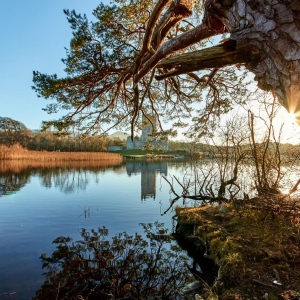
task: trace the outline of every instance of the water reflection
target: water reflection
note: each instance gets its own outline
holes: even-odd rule
[[[49,189],[53,187],[57,188],[65,194],[70,194],[79,191],[84,191],[87,187],[91,178],[90,174],[94,174],[93,178],[97,182],[99,173],[104,172],[109,168],[117,173],[122,173],[125,165],[127,174],[130,176],[133,174],[141,174],[141,199],[145,200],[148,198],[156,199],[156,174],[162,174],[167,176],[168,170],[168,163],[163,161],[153,162],[144,161],[136,162],[127,162],[122,164],[110,165],[106,163],[104,165],[94,164],[71,163],[67,165],[55,164],[37,165],[29,166],[21,162],[2,162],[0,166],[0,195],[7,195],[18,191],[26,185],[32,175],[37,175],[41,181],[41,185]]]
[[[18,300],[29,299],[41,285],[41,272],[39,257],[40,253],[45,252],[49,255],[53,251],[52,240],[59,236],[69,236],[78,241],[80,228],[97,228],[101,223],[109,229],[112,236],[119,232],[126,231],[130,234],[141,234],[142,229],[137,225],[142,222],[147,223],[157,220],[164,223],[167,228],[172,228],[171,217],[172,212],[163,216],[160,215],[160,210],[166,210],[168,206],[169,188],[160,177],[160,173],[172,173],[181,172],[182,164],[172,165],[170,170],[167,162],[142,162],[144,164],[132,162],[115,165],[58,164],[28,165],[22,162],[0,162],[0,177],[2,197],[0,203],[0,239],[6,242],[0,243],[0,294],[15,292],[14,299]],[[159,201],[140,201],[141,198],[149,198],[150,194]],[[140,188],[143,182],[148,184],[145,189]],[[11,191],[15,191],[13,197],[7,196]]]
[[[17,174],[7,171],[8,172],[0,173],[0,197],[4,195],[9,195],[14,193],[18,191],[22,188],[27,184],[30,177],[30,174],[26,171]]]
[[[8,195],[17,192],[27,184],[31,176],[36,175],[41,179],[42,186],[49,188],[55,187],[60,189],[63,192],[67,194],[80,190],[85,190],[89,182],[89,173],[96,175],[104,171],[108,168],[119,168],[123,164],[111,162],[73,162],[69,163],[61,162],[35,162],[28,165],[25,161],[0,161],[0,195]]]
[[[156,198],[156,174],[158,173],[167,176],[168,165],[167,162],[159,161],[152,162],[144,161],[138,162],[126,162],[126,170],[128,175],[130,176],[133,174],[141,173],[141,200],[145,200],[148,198]]]
[[[89,231],[82,229],[81,234],[81,240],[74,243],[70,237],[59,237],[53,242],[57,245],[51,256],[42,255],[43,268],[47,270],[45,274],[46,280],[42,287],[36,294],[35,300],[46,299],[165,299],[189,299],[188,295],[184,294],[184,287],[191,277],[186,266],[188,260],[179,247],[170,239],[170,235],[161,223],[151,224],[142,224],[145,236],[137,234],[130,236],[125,231],[108,240],[108,230],[104,227]],[[170,241],[171,245],[167,245]]]
[[[41,179],[41,185],[50,188],[55,187],[66,194],[70,194],[76,191],[84,191],[88,185],[89,181],[89,177],[88,175],[92,170],[88,169],[76,168],[58,168],[54,169],[43,170],[39,175]],[[97,172],[102,171],[98,169]]]

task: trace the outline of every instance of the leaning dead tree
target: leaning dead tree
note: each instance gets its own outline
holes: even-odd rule
[[[114,126],[131,121],[132,134],[140,115],[147,117],[149,111],[158,117],[166,117],[170,122],[170,114],[174,120],[173,128],[177,125],[183,126],[183,118],[192,118],[193,104],[201,101],[202,90],[207,89],[205,109],[196,111],[196,131],[203,128],[210,116],[225,113],[246,93],[241,87],[241,80],[228,66],[243,66],[254,74],[259,87],[276,95],[280,103],[289,111],[297,114],[300,110],[300,4],[298,0],[250,0],[207,0],[203,1],[187,0],[160,0],[156,3],[151,0],[121,1],[115,0],[116,5],[107,6],[101,3],[93,13],[97,22],[89,23],[87,18],[72,11],[65,11],[74,34],[64,62],[66,66],[66,78],[60,78],[56,75],[46,75],[34,71],[34,89],[40,97],[56,100],[47,106],[46,111],[51,114],[61,110],[67,112],[60,120],[45,122],[45,127],[54,125],[60,130],[69,126],[76,126],[95,131],[103,130],[103,124]],[[205,41],[212,37],[225,35],[227,39],[212,47],[206,47]]]

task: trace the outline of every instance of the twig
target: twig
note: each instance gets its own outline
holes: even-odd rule
[[[172,184],[170,182],[163,174],[162,176],[168,183],[169,184],[172,191],[174,195],[180,198],[182,197],[178,195],[175,191]]]

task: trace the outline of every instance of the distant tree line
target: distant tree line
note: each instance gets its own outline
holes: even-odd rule
[[[7,117],[0,117],[0,144],[8,146],[11,146],[15,144],[20,144],[21,146],[30,150],[47,151],[107,151],[109,145],[124,145],[125,142],[118,138],[111,139],[106,136],[90,135],[83,134],[75,131],[67,133],[62,133],[50,131],[31,131],[22,123]]]

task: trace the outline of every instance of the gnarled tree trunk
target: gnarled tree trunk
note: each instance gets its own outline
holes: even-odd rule
[[[208,68],[218,68],[239,63],[244,64],[249,70],[253,72],[260,88],[264,90],[274,92],[283,106],[290,112],[297,114],[300,123],[300,0],[267,0],[263,1],[253,0],[206,0],[205,5],[205,16],[202,24],[195,28],[161,45],[156,52],[144,65],[137,77],[137,81],[150,69],[155,66],[169,70],[156,78],[158,79]],[[230,33],[230,38],[226,42],[219,46],[189,53],[174,55],[177,51],[206,38],[224,32]]]

